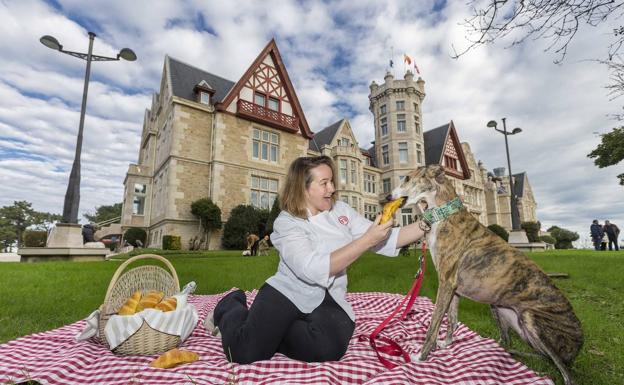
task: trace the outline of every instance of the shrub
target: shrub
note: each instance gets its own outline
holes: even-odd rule
[[[557,226],[553,226],[547,230],[556,241],[555,246],[556,249],[570,249],[574,248],[572,242],[579,239],[578,233],[565,229],[561,228]]]
[[[28,230],[24,232],[23,239],[23,243],[25,247],[45,247],[47,239],[47,231]]]
[[[199,218],[202,227],[204,231],[199,242],[199,246],[205,242],[207,250],[209,247],[210,235],[213,230],[218,230],[222,228],[221,211],[219,207],[213,203],[211,199],[207,198],[203,198],[196,201],[191,204],[191,210],[192,214]],[[196,247],[195,243],[191,247],[192,248]]]
[[[170,235],[164,235],[162,239],[163,250],[181,250],[181,238],[180,236]]]
[[[222,239],[222,246],[226,249],[234,249],[241,250],[246,248],[246,241],[245,237],[247,233],[254,233],[262,238],[265,233],[265,227],[269,214],[269,210],[262,210],[250,205],[239,205],[232,210],[229,218],[225,224]]]
[[[508,241],[509,235],[509,233],[501,226],[496,224],[488,225],[488,229],[506,241]]]
[[[527,237],[529,242],[538,242],[539,240],[539,233],[541,226],[542,225],[538,222],[522,222],[521,227],[521,228],[525,230]]]
[[[129,228],[124,234],[124,240],[130,244],[131,245],[136,247],[137,245],[136,241],[139,240],[141,241],[142,245],[146,245],[146,233],[144,229],[140,228]]]
[[[272,233],[273,229],[273,224],[275,220],[281,211],[279,205],[279,197],[277,197],[274,201],[273,205],[270,211],[267,221],[265,229],[265,234],[269,234]]]
[[[544,242],[547,243],[554,245],[556,244],[556,239],[551,236],[547,235],[542,235],[544,236],[540,236],[539,239]]]

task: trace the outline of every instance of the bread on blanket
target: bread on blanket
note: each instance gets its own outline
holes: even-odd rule
[[[129,297],[123,306],[119,309],[118,314],[119,315],[131,315],[135,314],[138,305],[141,298],[141,291],[138,290],[133,293],[131,297]]]
[[[381,219],[379,223],[379,224],[383,224],[390,220],[393,216],[396,211],[402,204],[404,200],[404,198],[398,198],[389,202],[384,205]]]
[[[164,353],[156,359],[150,364],[151,367],[167,369],[165,368],[171,368],[180,364],[193,362],[199,359],[199,354],[189,351],[185,351],[175,348]]]
[[[172,311],[176,309],[177,303],[177,299],[174,297],[170,297],[163,300],[157,304],[154,308],[160,310],[164,312]]]
[[[164,296],[164,292],[156,291],[152,290],[143,295],[143,296],[139,302],[138,306],[136,311],[139,312],[145,309],[149,308],[153,308],[161,301]]]

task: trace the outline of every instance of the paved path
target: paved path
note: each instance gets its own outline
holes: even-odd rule
[[[0,262],[18,262],[20,261],[20,257],[18,254],[14,253],[0,253]]]

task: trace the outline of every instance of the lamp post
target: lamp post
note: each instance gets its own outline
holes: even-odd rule
[[[117,61],[121,59],[134,62],[137,58],[135,53],[130,48],[122,48],[116,57],[109,57],[92,54],[93,44],[96,34],[92,32],[88,32],[89,38],[89,46],[87,54],[64,50],[62,46],[54,36],[46,35],[40,38],[40,42],[47,47],[65,54],[87,61],[85,76],[77,141],[74,160],[65,197],[62,222],[66,223],[77,224],[78,210],[80,198],[80,161],[82,145],[84,122],[91,64],[92,61]]]
[[[510,196],[512,224],[512,230],[514,231],[521,230],[518,210],[517,203],[517,198],[514,187],[514,183],[510,163],[510,158],[508,145],[508,141],[507,137],[510,135],[514,135],[523,131],[519,128],[515,128],[510,132],[507,131],[506,126],[506,118],[502,118],[503,126],[503,130],[498,129],[496,121],[492,120],[487,123],[487,127],[493,128],[498,132],[503,134],[505,138],[505,146],[508,166],[509,174]]]

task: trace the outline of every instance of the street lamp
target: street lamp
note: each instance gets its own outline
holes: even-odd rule
[[[514,128],[510,133],[506,129],[506,118],[502,118],[503,126],[503,130],[498,129],[496,121],[492,120],[487,123],[487,127],[494,128],[498,132],[502,133],[505,138],[505,144],[507,160],[509,172],[510,197],[511,205],[512,230],[521,230],[518,210],[517,203],[517,197],[515,192],[514,185],[510,163],[510,159],[507,136],[517,134],[523,131],[519,128]]]
[[[80,162],[85,114],[91,63],[93,61],[117,61],[121,59],[134,62],[137,58],[136,54],[129,48],[124,48],[120,50],[116,57],[109,57],[92,54],[93,43],[96,34],[92,32],[88,32],[89,38],[89,43],[88,54],[64,50],[62,46],[54,36],[46,35],[40,38],[40,42],[47,47],[65,54],[87,61],[81,109],[79,128],[75,153],[75,156],[65,197],[62,222],[76,224],[78,221],[78,211],[80,196]]]

